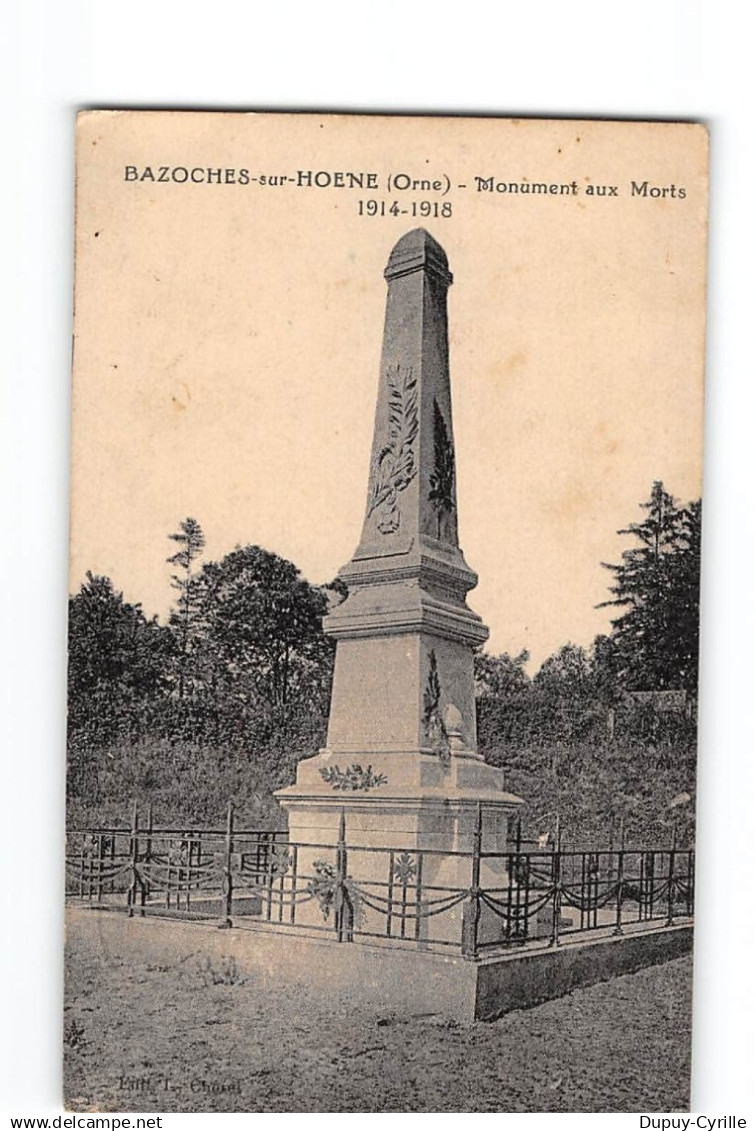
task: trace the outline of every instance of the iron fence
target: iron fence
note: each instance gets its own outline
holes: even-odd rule
[[[334,843],[292,842],[286,832],[237,828],[231,804],[224,828],[154,828],[150,811],[143,827],[135,805],[130,828],[93,828],[70,831],[66,853],[68,897],[99,907],[125,907],[130,916],[155,914],[220,920],[220,925],[263,925],[280,930],[305,930],[326,934],[343,943],[362,938],[400,945],[456,950],[472,960],[496,950],[535,944],[558,946],[565,938],[585,931],[621,933],[635,926],[691,918],[694,908],[695,854],[688,848],[627,848],[585,851],[532,849],[519,838],[504,853],[482,850],[483,810],[479,808],[470,852],[452,852],[436,848],[390,848],[348,843],[343,812]]]

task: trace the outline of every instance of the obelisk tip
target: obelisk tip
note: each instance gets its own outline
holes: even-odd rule
[[[436,276],[448,285],[454,280],[449,270],[448,261],[445,251],[429,232],[421,227],[410,231],[401,237],[392,250],[384,273],[384,277],[388,280],[417,271],[423,270]]]

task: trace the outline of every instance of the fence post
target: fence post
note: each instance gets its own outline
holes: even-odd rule
[[[415,916],[415,940],[418,944],[421,939],[421,931],[422,889],[423,857],[423,852],[418,852],[417,857]]]
[[[395,852],[393,848],[389,852],[389,871],[387,889],[386,933],[386,937],[391,937],[392,933],[393,903],[394,905],[394,882]]]
[[[532,859],[529,853],[523,854],[518,855],[518,892],[517,896],[518,906],[518,919],[522,918],[522,925],[519,936],[522,943],[527,942],[530,932],[530,914],[529,910],[531,887],[531,871]],[[522,906],[522,913],[520,916],[520,887],[524,876],[524,892]]]
[[[84,894],[85,858],[86,838],[86,833],[81,833],[79,864],[79,875],[78,879],[79,883],[79,897],[83,900]]]
[[[290,921],[291,925],[295,923],[296,911],[297,880],[298,862],[298,844],[293,844],[291,852],[291,890]]]
[[[117,832],[113,832],[109,839],[109,869],[110,873],[109,886],[109,894],[115,893],[115,877],[114,873],[115,867]]]
[[[673,834],[668,873],[668,887],[667,914],[666,925],[672,925],[674,916],[674,898],[675,876],[675,865],[677,830],[677,824],[675,820],[673,827]]]
[[[338,942],[342,942],[342,918],[343,880],[344,875],[342,850],[345,836],[345,814],[343,808],[341,809],[337,839],[336,862],[336,879],[334,893],[334,928]]]
[[[561,855],[561,831],[559,823],[559,819],[557,815],[557,836],[553,861],[553,882],[552,933],[549,945],[557,947],[561,944],[559,938],[561,912],[561,866],[562,862]]]
[[[346,884],[347,874],[347,854],[345,820],[345,811],[342,807],[340,816],[336,863],[336,885],[334,901],[334,923],[338,942],[353,941],[353,911]]]
[[[127,899],[129,917],[133,917],[136,900],[138,847],[138,802],[134,799],[132,809],[132,816],[129,852],[130,856],[130,878]]]
[[[234,805],[231,800],[228,804],[227,815],[224,859],[223,892],[224,909],[221,927],[232,928],[233,879],[232,874],[232,864],[234,821]]]
[[[614,857],[614,842],[615,820],[614,813],[612,813],[609,830],[609,842],[608,847],[609,855],[608,882],[611,883],[614,878],[614,866],[615,862]]]
[[[624,891],[624,852],[621,848],[618,853],[617,874],[616,920],[614,931],[615,936],[623,934],[622,919],[622,910]]]
[[[148,805],[147,816],[147,837],[145,849],[145,862],[147,866],[147,870],[145,875],[142,880],[140,898],[141,909],[140,913],[143,918],[145,915],[145,905],[149,891],[149,881],[152,850],[153,812],[153,807],[151,801]]]
[[[272,918],[272,905],[274,874],[273,868],[275,837],[275,833],[266,833],[265,882],[266,920],[271,922]]]
[[[463,957],[474,959],[478,957],[478,941],[480,914],[480,863],[482,836],[482,806],[478,801],[476,811],[476,820],[473,837],[473,847],[470,897],[463,912],[462,949]]]
[[[517,937],[516,925],[519,920],[519,884],[517,892],[517,905],[513,914],[513,894],[515,878],[520,855],[507,853],[507,888],[505,930],[505,940],[508,942]],[[515,924],[515,928],[513,931],[513,919]]]
[[[98,844],[97,887],[97,900],[98,904],[102,903],[103,895],[103,875],[105,851],[105,842],[103,833],[98,833]]]

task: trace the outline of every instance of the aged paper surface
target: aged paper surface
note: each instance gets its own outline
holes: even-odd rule
[[[66,1095],[72,1109],[183,1111],[573,1111],[678,1110],[688,1102],[690,965],[681,940],[692,915],[696,671],[693,653],[629,655],[611,625],[640,598],[609,607],[618,583],[645,585],[648,639],[697,637],[697,604],[665,605],[670,586],[697,573],[694,524],[700,517],[708,135],[696,124],[122,111],[83,113],[78,128],[71,551],[71,658]],[[416,438],[438,503],[446,440],[459,542],[479,580],[468,601],[491,632],[475,671],[480,752],[526,807],[508,810],[487,851],[501,853],[501,881],[479,896],[474,825],[473,786],[449,790],[447,764],[479,764],[460,692],[445,702],[444,678],[465,680],[438,643],[418,660],[419,760],[437,758],[446,806],[462,814],[447,848],[471,860],[473,881],[447,876],[420,892],[418,859],[437,860],[441,843],[380,816],[381,789],[391,791],[390,736],[320,768],[318,813],[342,801],[342,826],[285,841],[286,818],[273,792],[294,784],[298,764],[326,745],[333,645],[303,621],[338,606],[342,591],[328,587],[354,552],[381,485],[407,507],[416,466],[380,471],[380,459],[409,453]],[[412,395],[440,325],[423,321],[417,363],[389,377],[383,363],[404,330],[385,328],[387,263],[399,240],[420,228],[406,270],[446,279],[437,244],[448,259],[448,351],[453,420],[419,416]],[[634,953],[592,987],[544,965],[535,978],[542,987],[562,977],[560,996],[542,988],[527,998],[484,1004],[479,971],[520,952],[580,965],[580,947],[610,936]],[[359,665],[395,666],[383,621],[375,651],[355,652],[356,687],[375,689]],[[348,807],[377,802],[369,843],[387,871],[358,875],[367,826]],[[374,425],[395,410],[405,431],[388,457],[371,452]],[[276,572],[284,561],[300,570],[313,602],[302,612]],[[458,897],[459,938],[436,936],[435,904]],[[675,1049],[662,1072],[649,1041],[656,1032]],[[402,583],[438,595],[422,566]],[[338,710],[371,714],[352,687]],[[481,1070],[455,1076],[461,1048]],[[437,1010],[407,988],[426,981]],[[631,1081],[624,1091],[609,1084],[622,1063]],[[425,619],[417,640],[444,639]],[[649,927],[628,944],[630,918]],[[548,1030],[548,1057],[535,1031]]]

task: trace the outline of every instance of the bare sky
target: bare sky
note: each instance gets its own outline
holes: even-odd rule
[[[615,531],[636,518],[655,478],[684,502],[700,495],[706,183],[706,137],[701,127],[639,124],[181,114],[164,112],[87,115],[80,122],[79,151],[71,565],[72,592],[88,570],[109,575],[127,598],[164,617],[171,603],[168,535],[189,514],[204,527],[210,559],[251,541],[292,559],[311,582],[330,581],[357,545],[364,511],[385,302],[383,267],[393,244],[409,228],[424,225],[446,249],[455,281],[449,292],[451,375],[457,463],[460,542],[481,583],[468,600],[491,627],[491,651],[529,650],[536,664],[568,640],[586,645],[608,625],[608,612],[593,607],[607,597],[605,561],[616,561],[626,543]],[[248,169],[251,176],[349,170],[378,173],[379,190],[126,181],[124,167]],[[451,203],[452,216],[359,215],[359,200]],[[507,182],[577,183],[577,196],[478,192],[475,177]],[[389,173],[450,181],[450,191],[386,190]],[[631,196],[631,181],[686,189],[685,198]],[[616,185],[617,197],[587,197],[587,185]]]

